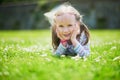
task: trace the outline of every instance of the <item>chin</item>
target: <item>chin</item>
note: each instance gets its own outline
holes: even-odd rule
[[[66,40],[70,40],[70,38],[66,38]]]

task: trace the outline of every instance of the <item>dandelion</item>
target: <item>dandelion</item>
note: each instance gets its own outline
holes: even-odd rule
[[[104,51],[103,54],[106,55],[107,53],[107,51]]]
[[[65,57],[65,55],[61,55],[61,57]]]
[[[95,59],[96,62],[99,62],[101,60],[99,59]]]
[[[101,56],[98,57],[94,59],[97,63],[98,61],[99,63]]]
[[[4,51],[8,51],[8,47],[7,46],[4,50]]]
[[[108,42],[107,44],[112,45],[112,42]]]
[[[44,48],[41,50],[45,51],[47,49]]]
[[[51,59],[47,58],[44,59],[49,62],[51,61]]]
[[[33,59],[33,56],[30,56],[31,59]]]
[[[27,52],[31,52],[32,50],[29,48],[23,48],[23,50]]]
[[[10,74],[8,73],[10,72],[6,71],[2,73],[7,76]]]
[[[76,56],[74,57],[72,57],[70,58],[74,60],[77,61],[82,57]]]
[[[118,56],[114,58],[113,61],[120,60],[120,56]]]
[[[113,46],[113,48],[112,46],[110,50],[115,50],[116,48],[116,46]]]
[[[104,60],[103,63],[106,63],[106,60]]]
[[[86,61],[87,61],[87,59],[84,55],[83,60]]]
[[[48,56],[46,55],[48,54],[42,54],[39,56],[44,57]]]

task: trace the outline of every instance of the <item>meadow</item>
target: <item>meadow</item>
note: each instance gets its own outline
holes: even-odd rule
[[[120,80],[120,30],[90,30],[91,36],[90,40],[91,44],[90,46],[91,50],[91,53],[89,57],[82,59],[81,58],[76,60],[72,59],[70,58],[72,57],[57,57],[52,55],[51,36],[51,31],[49,30],[31,30],[33,31],[27,30],[28,31],[22,30],[24,31],[0,31],[0,80]]]

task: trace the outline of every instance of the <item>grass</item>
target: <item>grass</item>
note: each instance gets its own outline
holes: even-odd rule
[[[91,30],[91,55],[86,59],[84,59],[74,60],[69,57],[60,57],[60,58],[50,55],[52,54],[51,39],[51,34],[49,30],[40,30],[36,31],[0,31],[0,80],[120,80],[120,30]]]

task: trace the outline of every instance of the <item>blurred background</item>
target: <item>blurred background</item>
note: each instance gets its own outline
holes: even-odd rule
[[[0,0],[0,30],[23,30],[40,29],[48,29],[50,28],[50,24],[49,23],[43,14],[49,11],[58,5],[59,5],[67,1],[68,1],[83,15],[83,21],[89,28],[90,29],[120,29],[120,0],[9,0]]]

